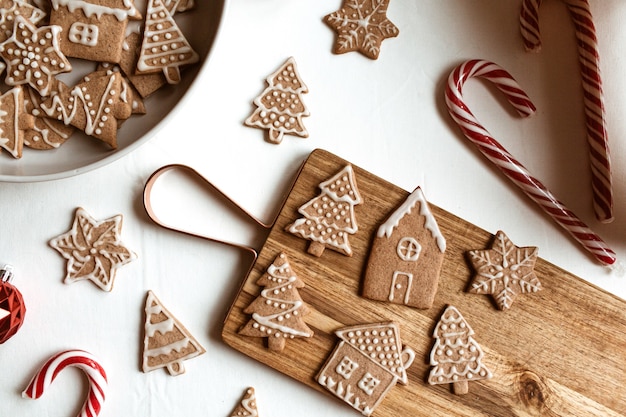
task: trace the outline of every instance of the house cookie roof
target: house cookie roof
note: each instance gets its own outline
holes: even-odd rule
[[[398,226],[400,222],[406,215],[410,214],[417,203],[420,203],[420,210],[419,214],[425,217],[425,228],[430,231],[431,235],[436,239],[438,247],[441,252],[445,252],[446,246],[446,241],[439,228],[435,218],[430,210],[426,199],[420,187],[417,187],[407,198],[401,206],[392,213],[389,217],[379,228],[377,232],[377,237],[390,237]]]
[[[399,333],[399,328],[397,324],[393,322],[377,323],[347,327],[336,331],[336,335],[346,343],[358,350],[372,361],[396,377],[405,385],[408,381],[405,366],[403,362],[403,349]]]
[[[92,0],[51,0],[52,7],[55,11],[60,7],[67,7],[72,12],[78,9],[82,10],[86,17],[95,16],[99,18],[103,15],[113,15],[120,21],[128,19],[139,19],[141,15],[135,6],[133,0],[117,0],[114,2],[103,2],[99,4]]]

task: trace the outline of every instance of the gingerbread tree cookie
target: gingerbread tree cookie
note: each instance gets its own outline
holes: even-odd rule
[[[287,227],[288,231],[311,241],[307,252],[319,258],[327,247],[348,256],[352,256],[352,250],[348,238],[349,234],[355,234],[358,229],[353,206],[361,204],[362,200],[357,187],[353,169],[351,165],[347,165],[334,176],[318,185],[322,191],[319,195],[302,206],[298,210],[304,217],[297,220]]]
[[[72,89],[62,90],[57,94],[51,97],[40,105],[40,114],[61,121],[67,125],[71,125],[82,130],[88,135],[95,137],[106,143],[112,148],[117,148],[117,138],[118,120],[128,119],[132,112],[132,106],[125,97],[126,87],[121,73],[110,71],[99,71],[90,74]]]
[[[275,72],[267,77],[268,87],[254,101],[256,109],[244,123],[249,126],[268,130],[268,138],[269,142],[277,144],[282,141],[284,134],[297,135],[301,137],[308,137],[308,133],[302,122],[302,117],[310,115],[302,100],[301,94],[309,92],[299,76],[295,60],[292,56]]]
[[[207,352],[200,344],[178,320],[165,308],[152,291],[149,291],[146,299],[145,310],[146,319],[145,324],[142,372],[149,372],[161,368],[166,368],[170,375],[176,376],[185,372],[184,362]]]
[[[516,297],[520,294],[537,292],[542,288],[541,284],[534,271],[535,264],[538,254],[537,247],[516,247],[502,231],[498,231],[491,248],[487,250],[473,250],[467,253],[475,271],[475,275],[467,292],[478,294],[491,294],[500,310],[506,310],[510,308]]]
[[[101,221],[94,220],[83,208],[77,208],[71,230],[49,241],[50,246],[57,250],[67,261],[65,283],[71,283],[81,280],[90,280],[104,291],[112,291],[115,275],[118,268],[136,259],[136,254],[126,247],[120,238],[122,223],[122,216],[118,215]]]
[[[303,318],[308,312],[308,308],[300,296],[298,289],[304,287],[304,282],[297,277],[291,268],[286,254],[280,253],[257,282],[257,285],[264,287],[260,295],[243,311],[253,316],[239,332],[240,335],[256,337],[263,337],[268,339],[268,348],[273,351],[283,351],[287,339],[292,339],[296,337],[311,337],[314,333],[305,323]]]
[[[253,387],[249,387],[246,391],[240,403],[236,407],[230,415],[230,417],[258,417],[258,413],[256,401],[255,391]]]
[[[161,0],[149,0],[142,44],[137,64],[137,73],[146,73],[163,72],[169,84],[175,84],[181,81],[180,67],[198,62],[200,57],[192,48],[168,10]]]
[[[40,95],[47,96],[54,90],[56,82],[55,75],[60,73],[69,72],[72,68],[70,63],[60,50],[60,37],[61,27],[53,25],[38,28],[22,16],[16,16],[13,33],[10,37],[0,44],[0,55],[5,61],[7,65],[7,75],[5,81],[8,85],[15,86],[25,84],[29,85],[38,91]]]
[[[325,16],[323,21],[336,31],[337,35],[333,53],[340,54],[353,51],[357,51],[372,59],[377,59],[380,53],[381,44],[384,39],[398,36],[399,30],[386,16],[389,0],[344,0],[341,9]]]
[[[455,306],[448,306],[442,315],[434,330],[434,337],[436,341],[431,351],[430,358],[431,369],[428,381],[431,385],[452,383],[454,394],[461,395],[468,393],[468,382],[491,378],[492,374],[482,363],[483,351],[473,337],[474,332]]]
[[[40,108],[43,98],[31,87],[26,87],[24,94],[24,104],[26,112],[34,116],[34,126],[24,133],[24,145],[30,148],[40,150],[46,150],[58,148],[70,138],[76,128],[70,125],[65,125],[62,121],[45,117]],[[58,92],[51,93],[56,95],[60,91],[64,91],[68,89],[66,85],[59,81],[57,85]]]
[[[24,111],[24,96],[22,87],[18,86],[8,91],[0,97],[0,147],[10,152],[14,158],[21,158],[24,140],[25,131],[34,127],[34,117]]]

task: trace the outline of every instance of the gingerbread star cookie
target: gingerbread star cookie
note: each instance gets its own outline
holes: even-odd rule
[[[13,86],[28,84],[38,91],[40,95],[47,96],[56,88],[55,75],[60,73],[69,72],[72,68],[70,63],[60,50],[60,39],[61,27],[53,25],[38,28],[22,16],[16,16],[13,34],[5,41],[0,44],[0,56],[5,60],[7,67],[6,84]]]
[[[104,291],[112,291],[115,275],[118,268],[136,259],[136,254],[126,247],[120,238],[122,223],[122,215],[117,215],[101,221],[97,221],[87,213],[84,209],[79,207],[76,211],[74,220],[71,230],[49,241],[50,246],[60,252],[63,257],[67,259],[66,274],[64,282],[69,284],[81,280],[90,280]]]
[[[371,59],[377,59],[380,53],[381,44],[384,39],[398,36],[399,30],[386,16],[389,0],[344,0],[343,5],[339,10],[325,16],[323,20],[337,33],[336,41],[334,46],[333,53],[338,54],[357,51]]]
[[[537,247],[516,247],[502,231],[498,231],[491,248],[486,250],[473,250],[467,253],[476,272],[468,292],[478,294],[488,294],[492,296],[500,310],[506,310],[510,308],[514,300],[520,294],[540,291],[542,286],[534,271],[535,264],[538,254]]]

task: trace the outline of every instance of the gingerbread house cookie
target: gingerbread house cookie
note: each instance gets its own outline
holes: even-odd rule
[[[363,297],[400,304],[422,309],[431,308],[437,290],[440,270],[442,265],[446,246],[446,241],[440,230],[421,189],[417,187],[408,197],[379,227],[373,241],[364,279]]]
[[[129,20],[138,20],[142,17],[134,4],[134,0],[51,0],[52,7],[50,19],[51,24],[62,27],[61,50],[66,56],[80,58],[100,62],[119,62],[122,54],[122,42],[126,35],[126,28]]]
[[[317,381],[328,390],[364,415],[369,416],[382,401],[389,390],[398,383],[406,385],[408,381],[406,371],[411,365],[415,357],[415,352],[411,348],[402,346],[398,325],[393,322],[386,322],[353,326],[340,329],[336,333],[340,340],[317,376]]]

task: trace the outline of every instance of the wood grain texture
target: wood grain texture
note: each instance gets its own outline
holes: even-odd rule
[[[541,292],[519,296],[509,311],[499,311],[489,296],[469,294],[466,290],[473,272],[466,258],[467,250],[489,248],[493,235],[433,205],[431,209],[448,243],[434,306],[428,310],[418,310],[401,305],[372,301],[359,297],[362,277],[373,235],[379,224],[408,196],[407,192],[353,165],[363,204],[355,207],[359,231],[349,237],[354,253],[350,258],[328,249],[318,259],[306,253],[307,241],[285,231],[285,227],[299,217],[296,209],[320,193],[318,185],[349,163],[323,150],[316,150],[307,159],[250,273],[246,279],[225,320],[222,335],[227,344],[247,355],[315,389],[328,393],[329,401],[341,401],[317,384],[315,377],[338,341],[333,332],[344,326],[393,320],[400,323],[402,342],[416,351],[416,360],[408,370],[409,385],[394,386],[373,415],[378,417],[415,416],[626,416],[626,302],[541,259],[537,261],[535,271],[544,286]],[[255,283],[281,250],[286,253],[296,274],[307,284],[299,293],[312,310],[304,320],[315,332],[314,338],[289,340],[282,354],[267,350],[265,339],[240,336],[236,333],[249,317],[242,311],[261,291]],[[484,364],[494,373],[491,380],[470,382],[469,394],[462,396],[452,395],[449,385],[431,386],[426,382],[429,369],[428,358],[434,342],[432,335],[435,324],[447,305],[456,305],[475,332],[475,338],[485,352]],[[346,404],[346,412],[358,413]]]

